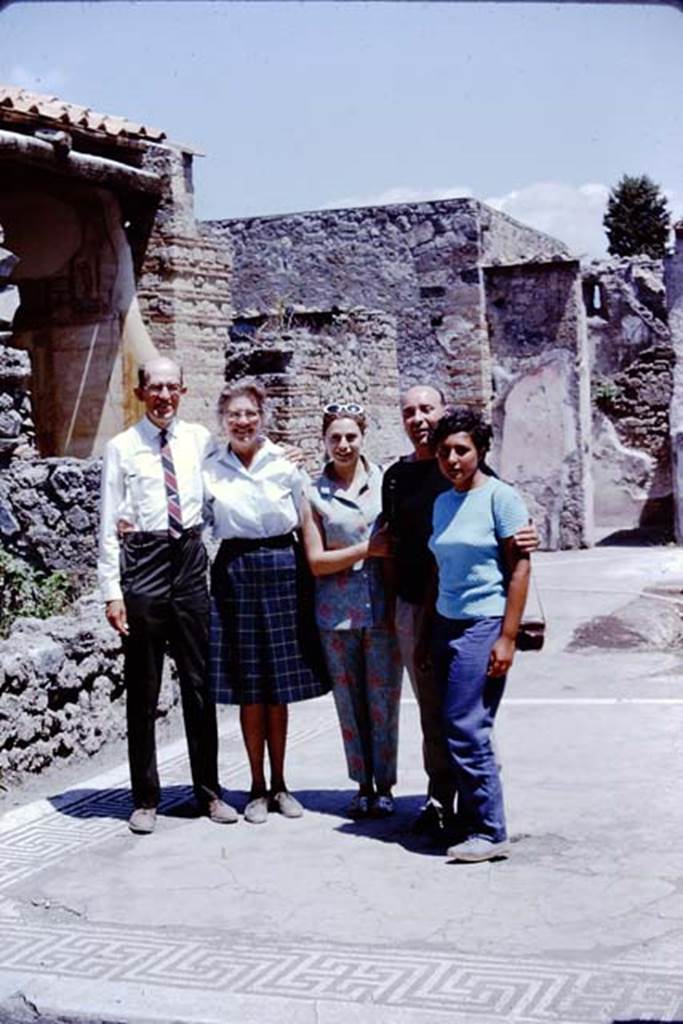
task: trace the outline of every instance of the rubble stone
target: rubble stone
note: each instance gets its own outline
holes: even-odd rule
[[[93,754],[109,740],[126,735],[121,640],[106,622],[100,600],[94,595],[80,599],[72,613],[43,620],[22,618],[16,622],[10,636],[0,643],[0,770],[12,775],[40,771],[61,757]],[[158,716],[165,717],[177,703],[177,687],[170,674],[165,681]]]

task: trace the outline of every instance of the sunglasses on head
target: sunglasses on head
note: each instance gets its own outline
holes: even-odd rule
[[[345,413],[359,415],[364,413],[364,407],[358,403],[354,402],[342,403],[344,402],[332,402],[325,406],[323,412],[326,414],[334,414]]]

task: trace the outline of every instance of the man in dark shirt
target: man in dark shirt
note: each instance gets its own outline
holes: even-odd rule
[[[389,467],[384,476],[382,500],[384,517],[394,542],[395,557],[396,629],[401,655],[418,704],[423,741],[423,763],[429,782],[426,802],[416,823],[417,831],[437,831],[443,828],[444,818],[452,814],[455,787],[446,745],[437,684],[432,669],[415,664],[415,651],[424,612],[427,591],[433,570],[432,555],[427,546],[431,531],[434,499],[451,485],[441,474],[429,448],[430,431],[445,412],[443,396],[435,387],[418,385],[409,389],[401,396],[401,409],[404,427],[415,451]]]
[[[441,473],[429,447],[430,432],[446,411],[444,395],[432,385],[415,385],[401,396],[401,411],[405,430],[415,450],[391,466],[384,475],[382,499],[383,516],[393,540],[396,599],[396,630],[402,659],[409,676],[418,705],[423,739],[423,761],[428,780],[427,800],[415,825],[416,831],[441,833],[453,813],[455,785],[445,740],[439,688],[432,667],[416,664],[415,649],[420,635],[427,597],[435,569],[428,543],[432,530],[432,513],[435,498],[452,486]],[[531,526],[515,535],[519,546],[528,551],[539,546],[535,527]]]

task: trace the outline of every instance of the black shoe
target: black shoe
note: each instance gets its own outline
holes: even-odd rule
[[[430,798],[421,810],[418,816],[413,823],[411,830],[414,834],[439,838],[444,838],[445,820],[445,815],[442,806],[437,802]]]

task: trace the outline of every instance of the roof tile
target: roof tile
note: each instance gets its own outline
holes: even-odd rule
[[[152,127],[131,121],[124,117],[98,113],[87,107],[66,102],[57,97],[33,93],[20,87],[0,84],[0,107],[12,110],[17,113],[29,115],[31,119],[53,120],[65,125],[92,131],[98,131],[113,137],[137,138],[159,141],[166,139],[165,133]]]

